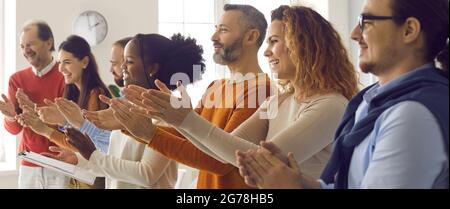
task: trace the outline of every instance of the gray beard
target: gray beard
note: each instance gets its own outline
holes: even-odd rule
[[[242,39],[238,39],[240,40],[235,41],[231,46],[226,48],[224,46],[223,51],[223,53],[220,52],[214,53],[213,58],[215,62],[216,63],[222,65],[227,65],[235,61],[241,56],[242,50]]]

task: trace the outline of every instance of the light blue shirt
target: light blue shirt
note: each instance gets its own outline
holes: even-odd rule
[[[80,129],[80,132],[85,133],[91,138],[97,149],[104,153],[108,153],[109,145],[110,141],[111,131],[98,128],[93,124],[87,120],[84,120]],[[123,90],[121,90],[120,93],[121,97],[123,97]]]
[[[428,109],[420,103],[411,101],[405,101],[393,106],[382,113],[375,123],[373,131],[354,149],[349,169],[348,186],[351,189],[380,188],[448,188],[448,159],[445,150],[445,146],[439,125],[436,119]],[[382,86],[377,85],[368,90],[363,97],[364,99],[358,108],[355,115],[355,123],[363,118],[367,116],[368,105],[374,97],[383,92],[393,88],[410,75],[410,72]],[[333,188],[334,184],[327,185],[320,181],[322,188]],[[430,63],[415,70],[415,71],[430,67]]]
[[[107,153],[108,151],[110,140],[111,131],[107,130],[100,129],[87,120],[84,120],[80,129],[80,132],[85,133],[89,136],[96,147],[98,149],[103,153]]]

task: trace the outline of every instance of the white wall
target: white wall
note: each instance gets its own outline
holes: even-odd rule
[[[361,72],[358,64],[359,50],[359,46],[356,42],[349,39],[350,41],[350,51],[349,51],[352,56],[352,62],[354,63],[355,67],[360,73],[360,80],[364,87],[365,86],[366,86],[376,82],[376,78],[373,75],[365,74]],[[358,20],[357,20],[362,10],[365,0],[349,0],[349,17],[348,15],[349,21],[349,35],[351,32],[357,24]]]
[[[158,28],[157,15],[157,0],[94,0],[37,0],[17,0],[17,38],[20,35],[21,28],[26,21],[30,19],[40,19],[46,21],[52,29],[55,37],[56,49],[63,40],[72,34],[72,24],[77,15],[86,10],[95,10],[104,15],[108,23],[109,32],[105,40],[101,43],[93,48],[93,52],[97,60],[101,77],[106,84],[110,84],[114,83],[113,78],[109,71],[109,65],[111,44],[124,37],[134,35],[138,33],[156,33]],[[19,49],[17,52],[17,68],[21,69],[28,66],[27,62],[23,57]],[[17,46],[19,46],[19,40],[17,39]]]

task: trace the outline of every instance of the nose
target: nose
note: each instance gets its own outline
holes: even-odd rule
[[[357,24],[352,31],[351,34],[351,39],[358,42],[362,39],[362,32],[359,26]]]
[[[126,70],[126,61],[123,61],[121,65],[120,66],[120,67],[122,71],[125,70]]]
[[[59,72],[61,72],[61,74],[64,70],[64,64],[63,63],[59,63],[59,67],[58,68]]]
[[[213,42],[218,41],[218,34],[217,36],[218,32],[219,31],[215,31],[212,36],[211,38],[211,42],[212,40]]]
[[[273,54],[270,46],[268,46],[264,52],[264,56],[269,57]]]

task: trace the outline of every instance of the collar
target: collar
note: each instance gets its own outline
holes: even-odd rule
[[[411,75],[412,74],[418,71],[427,69],[435,67],[432,63],[428,63],[426,64],[414,69],[411,71],[400,76],[393,80],[386,83],[385,85],[381,86],[378,84],[375,85],[366,92],[363,96],[365,102],[370,103],[372,100],[374,98],[381,93],[396,87],[397,86],[403,81],[406,79],[408,79]]]
[[[265,73],[260,73],[256,74],[252,73],[249,73],[245,75],[243,75],[239,73],[236,74],[231,76],[231,78],[227,79],[226,78],[227,82],[232,83],[242,83],[240,82],[255,80],[259,78],[265,78],[266,80],[267,74]]]
[[[52,60],[50,64],[40,71],[36,71],[38,70],[33,66],[32,65],[32,70],[36,76],[41,78],[42,77],[51,71],[56,64],[56,60],[52,57]]]

